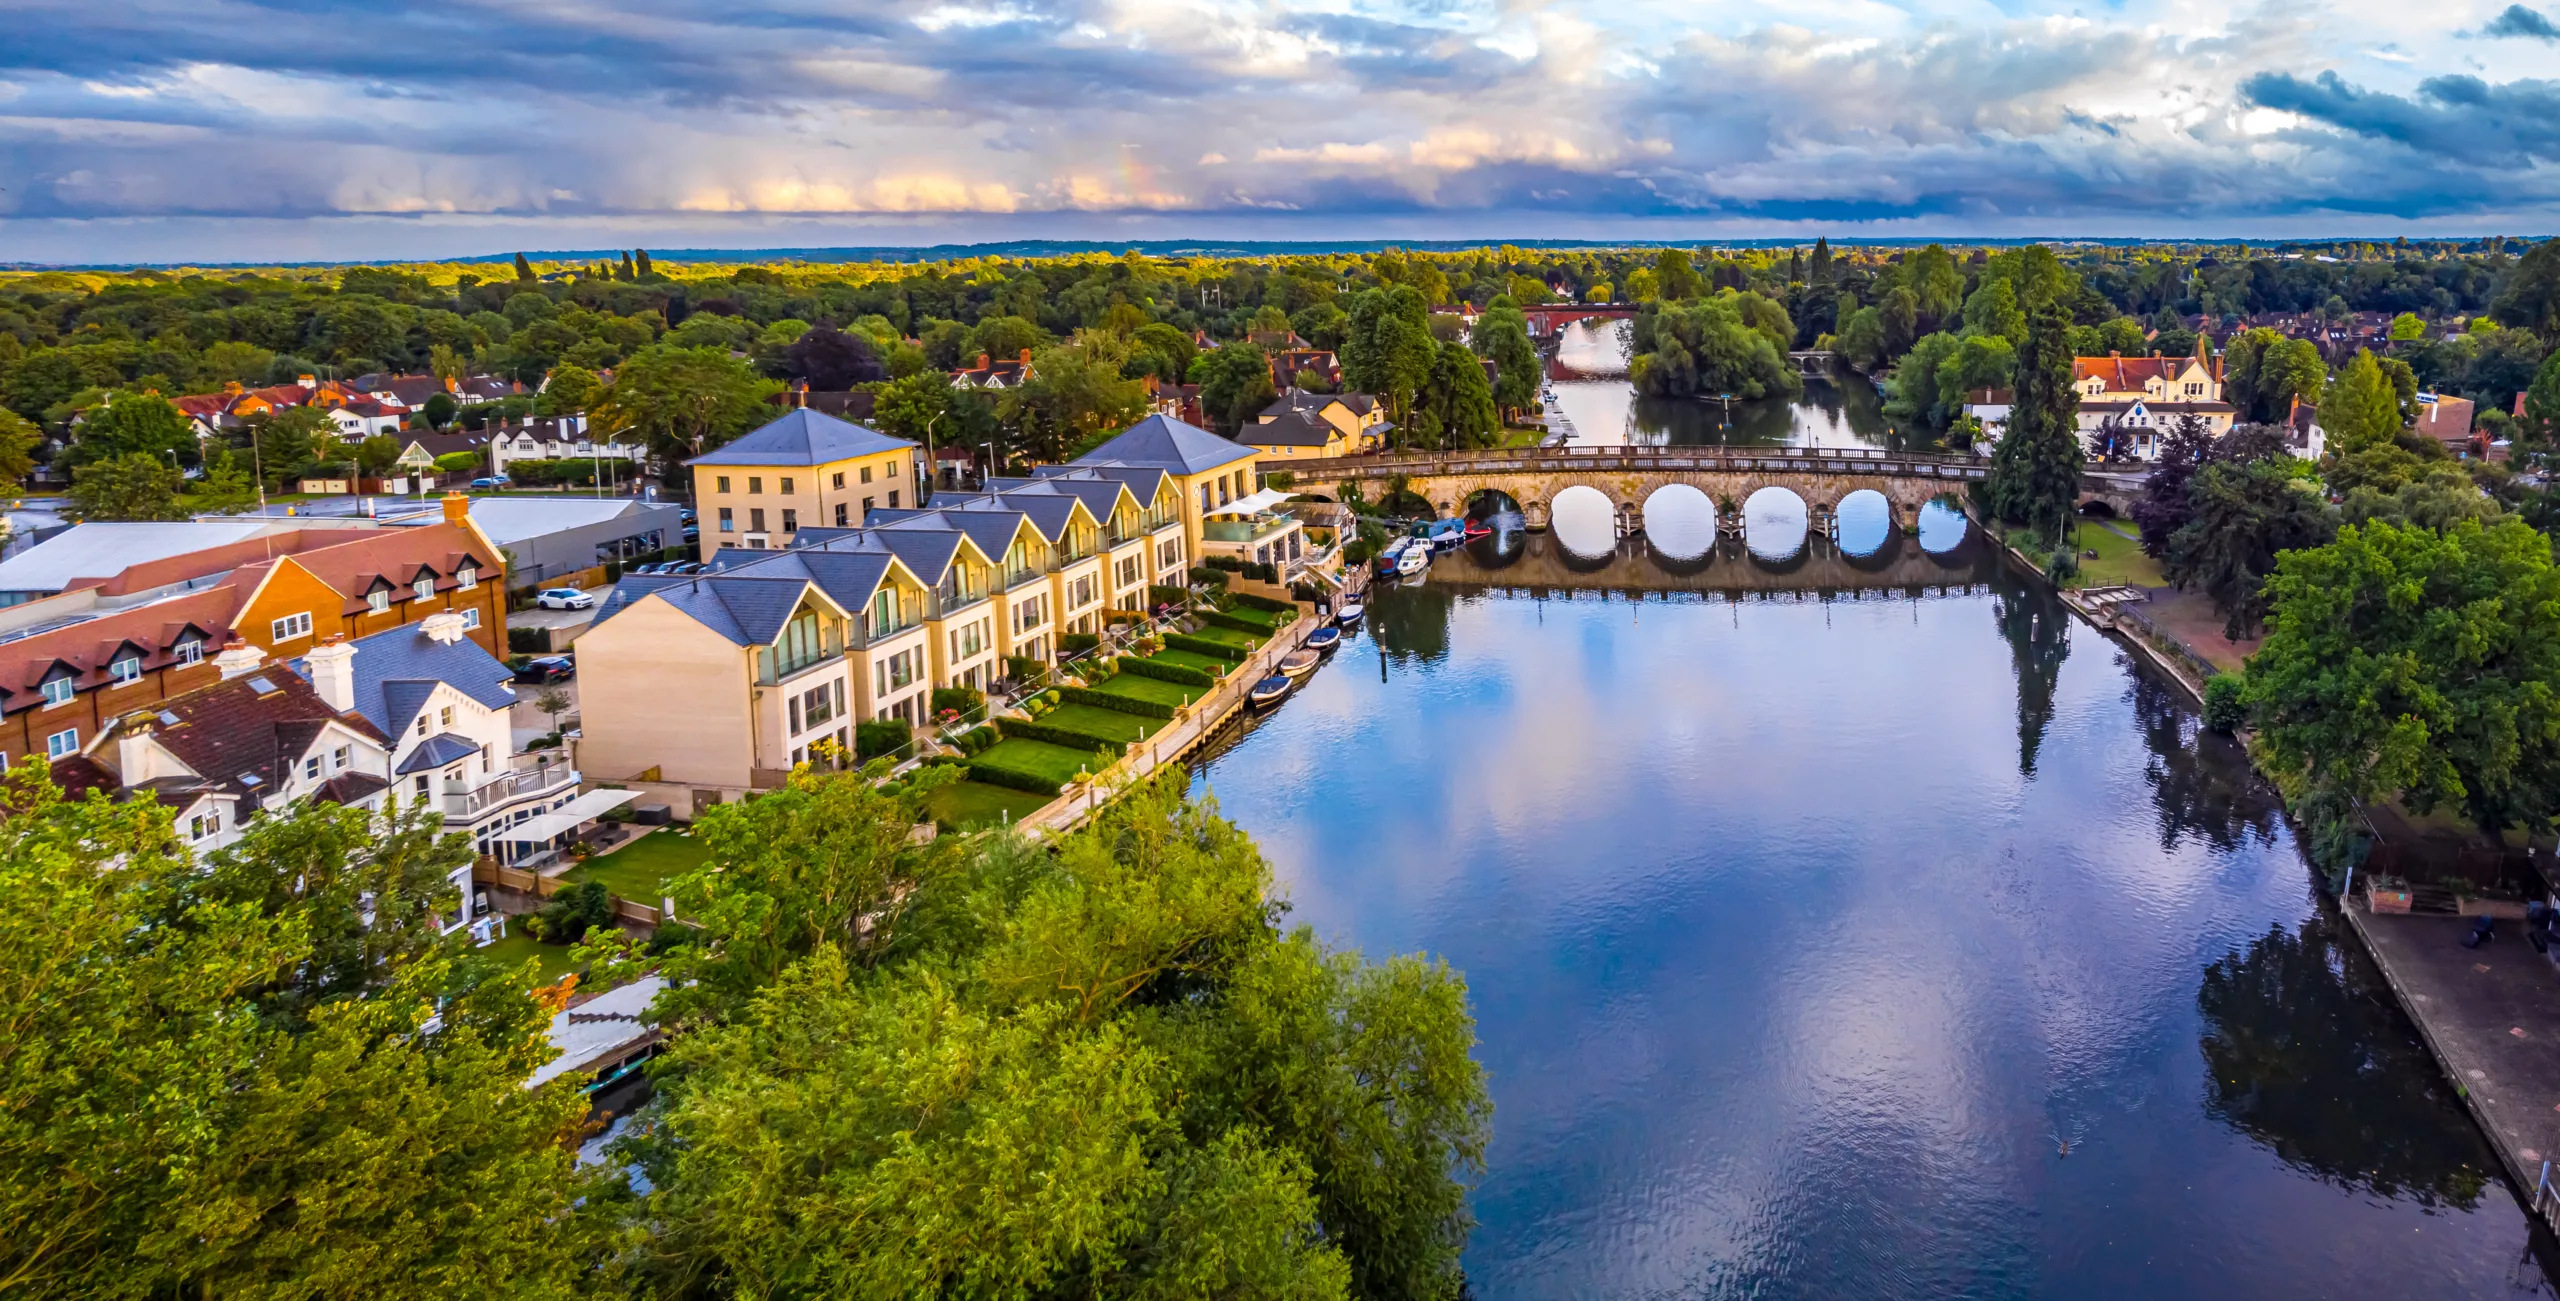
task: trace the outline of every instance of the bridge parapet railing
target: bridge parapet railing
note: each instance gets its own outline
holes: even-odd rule
[[[1988,467],[1988,459],[1968,454],[1902,452],[1877,448],[1740,448],[1715,446],[1678,448],[1577,447],[1325,458],[1301,463],[1295,468],[1301,479],[1320,480],[1328,476],[1374,477],[1537,472],[1543,470],[1584,471],[1602,469],[1661,470],[1822,470],[1845,467],[1920,474],[1978,471]]]

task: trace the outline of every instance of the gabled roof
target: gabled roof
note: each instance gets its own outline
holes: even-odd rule
[[[809,409],[794,410],[712,452],[685,462],[689,465],[772,465],[815,466],[856,457],[913,448],[918,445]]]
[[[1131,499],[1136,508],[1142,510],[1149,504],[1148,499],[1140,498],[1122,481],[1098,476],[1045,476],[1025,479],[997,478],[988,480],[985,486],[988,491],[999,493],[1049,493],[1073,497],[1083,502],[1096,520],[1108,520],[1118,509],[1124,496]]]
[[[904,567],[888,549],[837,551],[806,546],[785,551],[745,553],[756,558],[693,576],[625,576],[599,606],[594,628],[653,595],[734,644],[744,647],[770,644],[812,587],[848,615],[862,610],[892,566]],[[724,566],[731,565],[732,550],[724,550],[716,560]]]
[[[1323,446],[1341,435],[1341,431],[1308,409],[1292,409],[1274,418],[1242,428],[1239,432],[1255,444],[1263,446]]]
[[[1158,413],[1144,418],[1073,464],[1081,466],[1121,465],[1151,467],[1182,475],[1203,473],[1256,458],[1253,450],[1198,427]]]
[[[872,518],[873,527],[894,530],[908,527],[925,528],[953,528],[966,535],[983,555],[998,564],[1010,550],[1020,531],[1027,525],[1037,534],[1039,527],[1018,510],[970,508],[965,507],[933,507],[920,510],[874,511]]]
[[[186,782],[188,790],[227,793],[252,804],[286,785],[295,766],[333,723],[388,748],[388,737],[358,713],[340,714],[330,708],[304,679],[282,665],[268,664],[254,671],[164,700],[139,717],[151,730],[151,741],[199,776]],[[358,791],[353,783],[323,788],[320,795],[344,802],[382,788],[381,778],[360,774],[371,788]],[[104,731],[91,750],[92,759],[109,752]]]
[[[444,643],[423,631],[424,624],[408,624],[354,640],[351,666],[356,711],[388,736],[403,735],[440,681],[490,710],[509,709],[515,702],[506,665],[466,635]]]
[[[395,776],[406,776],[419,771],[430,770],[474,756],[480,751],[478,745],[463,737],[450,733],[437,733],[426,738],[401,761],[395,772]]]

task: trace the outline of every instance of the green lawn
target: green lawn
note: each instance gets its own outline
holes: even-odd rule
[[[1239,605],[1221,612],[1228,617],[1240,619],[1257,624],[1267,631],[1275,630],[1285,622],[1287,617],[1277,613]]]
[[[1235,664],[1231,661],[1222,660],[1192,652],[1174,649],[1167,649],[1147,658],[1153,662],[1207,673],[1214,677],[1223,677]]]
[[[1208,694],[1211,688],[1192,687],[1133,674],[1123,673],[1108,680],[1095,690],[1102,692],[1179,708]],[[1145,720],[1153,723],[1160,720]]]
[[[1089,774],[1110,761],[1095,753],[1023,738],[1005,738],[976,757],[992,764],[1037,775],[1063,784],[1073,780],[1080,769]]]
[[[2096,550],[2099,557],[2091,559],[2084,554],[2080,561],[2080,585],[2086,588],[2126,584],[2156,587],[2165,583],[2157,564],[2140,550],[2138,542],[2095,521],[2084,521],[2077,526],[2077,546],[2081,551]]]
[[[522,930],[525,918],[514,918],[509,920],[509,935],[491,944],[470,951],[512,967],[532,958],[540,962],[538,983],[554,983],[573,968],[571,946],[543,944],[533,939]]]
[[[665,883],[698,867],[708,854],[701,841],[661,828],[614,851],[591,859],[566,874],[570,881],[598,881],[614,894],[640,904],[657,908],[665,896]]]
[[[1116,710],[1082,703],[1067,703],[1039,719],[1040,723],[1115,742],[1128,743],[1143,739],[1158,728],[1162,721]]]
[[[965,780],[939,787],[929,797],[928,808],[935,821],[948,830],[973,830],[1017,821],[1047,804],[1050,798],[1030,792]]]
[[[1250,650],[1258,648],[1263,639],[1239,630],[1213,625],[1206,625],[1190,635],[1202,640],[1216,642]]]

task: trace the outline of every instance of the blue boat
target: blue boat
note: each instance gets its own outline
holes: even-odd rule
[[[1453,518],[1434,520],[1415,524],[1410,535],[1437,551],[1452,550],[1465,542],[1465,520]]]
[[[1342,634],[1338,626],[1326,626],[1318,629],[1308,637],[1303,644],[1305,648],[1329,655],[1339,647]]]
[[[1291,677],[1276,673],[1259,680],[1249,692],[1248,704],[1255,709],[1264,709],[1276,706],[1290,694],[1295,687],[1297,680]]]

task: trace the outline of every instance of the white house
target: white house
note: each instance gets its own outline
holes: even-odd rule
[[[550,418],[526,417],[516,423],[498,423],[490,426],[488,443],[496,470],[502,473],[515,462],[581,459],[613,459],[636,465],[646,460],[646,449],[642,444],[594,440],[587,435],[587,419],[583,414]]]

